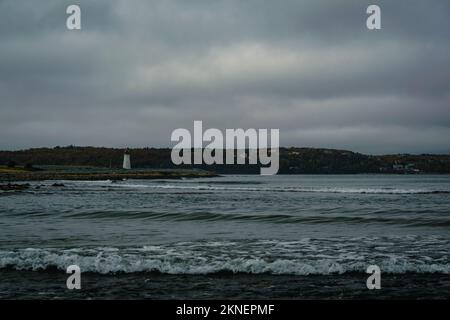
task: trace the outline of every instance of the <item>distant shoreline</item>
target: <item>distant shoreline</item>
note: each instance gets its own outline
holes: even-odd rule
[[[279,169],[278,174],[426,174],[450,174],[450,155],[441,155],[425,154],[415,155],[405,154],[383,155],[367,155],[347,150],[291,147],[279,149]],[[16,151],[0,151],[0,165],[12,169],[16,166],[23,167],[28,166],[40,168],[48,167],[46,171],[59,171],[57,167],[61,166],[66,167],[81,166],[95,168],[103,173],[107,170],[114,170],[120,173],[123,165],[124,150],[116,148],[87,147],[67,146],[68,147],[40,148]],[[127,150],[131,154],[131,168],[143,168],[159,170],[166,174],[168,170],[201,170],[223,174],[259,174],[261,165],[257,164],[237,164],[227,165],[215,164],[209,165],[205,164],[185,165],[177,166],[171,161],[171,148],[136,148]]]
[[[217,177],[218,175],[212,172],[200,170],[123,170],[113,169],[109,170],[101,169],[103,170],[89,172],[65,171],[32,171],[18,170],[15,172],[3,172],[0,170],[0,182],[25,181],[63,180],[72,180],[79,181],[83,180],[90,181],[109,180],[116,181],[130,179],[173,179],[196,178],[204,178]]]
[[[63,172],[49,172],[45,171],[37,172],[22,172],[5,174],[0,172],[0,183],[8,183],[38,181],[57,181],[61,180],[76,181],[103,181],[107,180],[116,181],[120,181],[132,179],[148,180],[169,179],[184,179],[211,178],[229,175],[227,174],[219,174],[212,172],[197,170],[173,170],[133,172],[116,172],[107,173],[103,172],[91,173]],[[337,173],[333,174],[329,173],[301,174],[282,173],[277,175],[285,176],[294,175],[313,175],[317,176],[338,175],[367,175],[390,176],[415,175],[414,174],[396,173]],[[448,173],[421,173],[416,175],[448,175]],[[259,174],[238,173],[233,175],[257,175]]]

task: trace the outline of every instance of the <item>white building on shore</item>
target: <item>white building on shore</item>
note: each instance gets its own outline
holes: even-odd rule
[[[123,164],[123,169],[125,169],[130,170],[131,168],[131,164],[130,153],[128,149],[126,149],[124,153]]]

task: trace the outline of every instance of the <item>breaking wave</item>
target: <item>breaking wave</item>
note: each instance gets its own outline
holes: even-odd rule
[[[415,189],[387,188],[357,188],[335,187],[245,187],[221,186],[213,184],[207,185],[188,185],[166,184],[144,184],[123,183],[115,185],[118,187],[127,188],[143,188],[166,189],[196,190],[215,191],[228,191],[251,192],[288,192],[333,193],[364,194],[450,194],[450,190],[437,190]]]
[[[324,242],[305,239],[301,241],[279,241],[261,240],[249,243],[212,241],[203,243],[187,242],[169,245],[148,246],[137,248],[114,248],[110,247],[61,249],[53,248],[40,249],[36,248],[5,250],[0,250],[0,269],[43,271],[52,269],[65,270],[69,265],[77,264],[83,272],[90,272],[103,274],[149,272],[168,274],[210,274],[228,272],[232,273],[290,275],[317,275],[340,274],[351,272],[365,272],[368,265],[377,264],[383,272],[397,274],[410,273],[431,273],[450,274],[450,266],[448,258],[448,240],[428,239],[423,247],[412,248],[410,239],[405,239],[403,243],[392,244],[389,240],[363,239],[353,239],[344,241]],[[427,244],[434,243],[433,249],[441,250],[441,256],[431,256]]]

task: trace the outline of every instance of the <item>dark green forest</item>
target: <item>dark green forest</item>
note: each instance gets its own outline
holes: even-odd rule
[[[305,148],[280,148],[280,165],[279,174],[339,174],[362,173],[450,173],[450,155],[409,155],[405,154],[399,155],[368,155],[344,150]],[[66,147],[44,148],[38,148],[16,151],[0,151],[0,165],[19,166],[62,165],[87,166],[121,168],[124,150],[115,148],[67,146]],[[129,149],[133,168],[152,168],[157,169],[168,168],[198,168],[223,173],[245,174],[252,173],[259,173],[260,165],[189,165],[175,166],[171,161],[171,148],[135,148]]]

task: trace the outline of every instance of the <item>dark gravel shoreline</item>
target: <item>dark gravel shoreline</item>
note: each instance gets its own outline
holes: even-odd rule
[[[144,171],[146,170],[132,171],[119,170],[117,171],[83,172],[39,171],[29,172],[23,171],[15,173],[0,173],[0,182],[25,181],[63,180],[80,180],[87,181],[110,180],[137,179],[171,179],[194,178],[204,178],[217,177],[218,175],[212,172],[197,170],[154,170]]]
[[[301,276],[258,274],[259,275],[243,274],[181,275],[173,275],[153,273],[140,273],[109,275],[102,275],[94,273],[88,273],[82,274],[82,290],[69,290],[64,286],[68,275],[60,271],[20,271],[2,269],[0,273],[0,299],[450,299],[450,275],[438,274],[420,274],[416,273],[402,274],[388,274],[382,275],[382,288],[378,290],[367,290],[366,285],[367,274],[358,273],[350,273],[339,275],[319,275]]]

